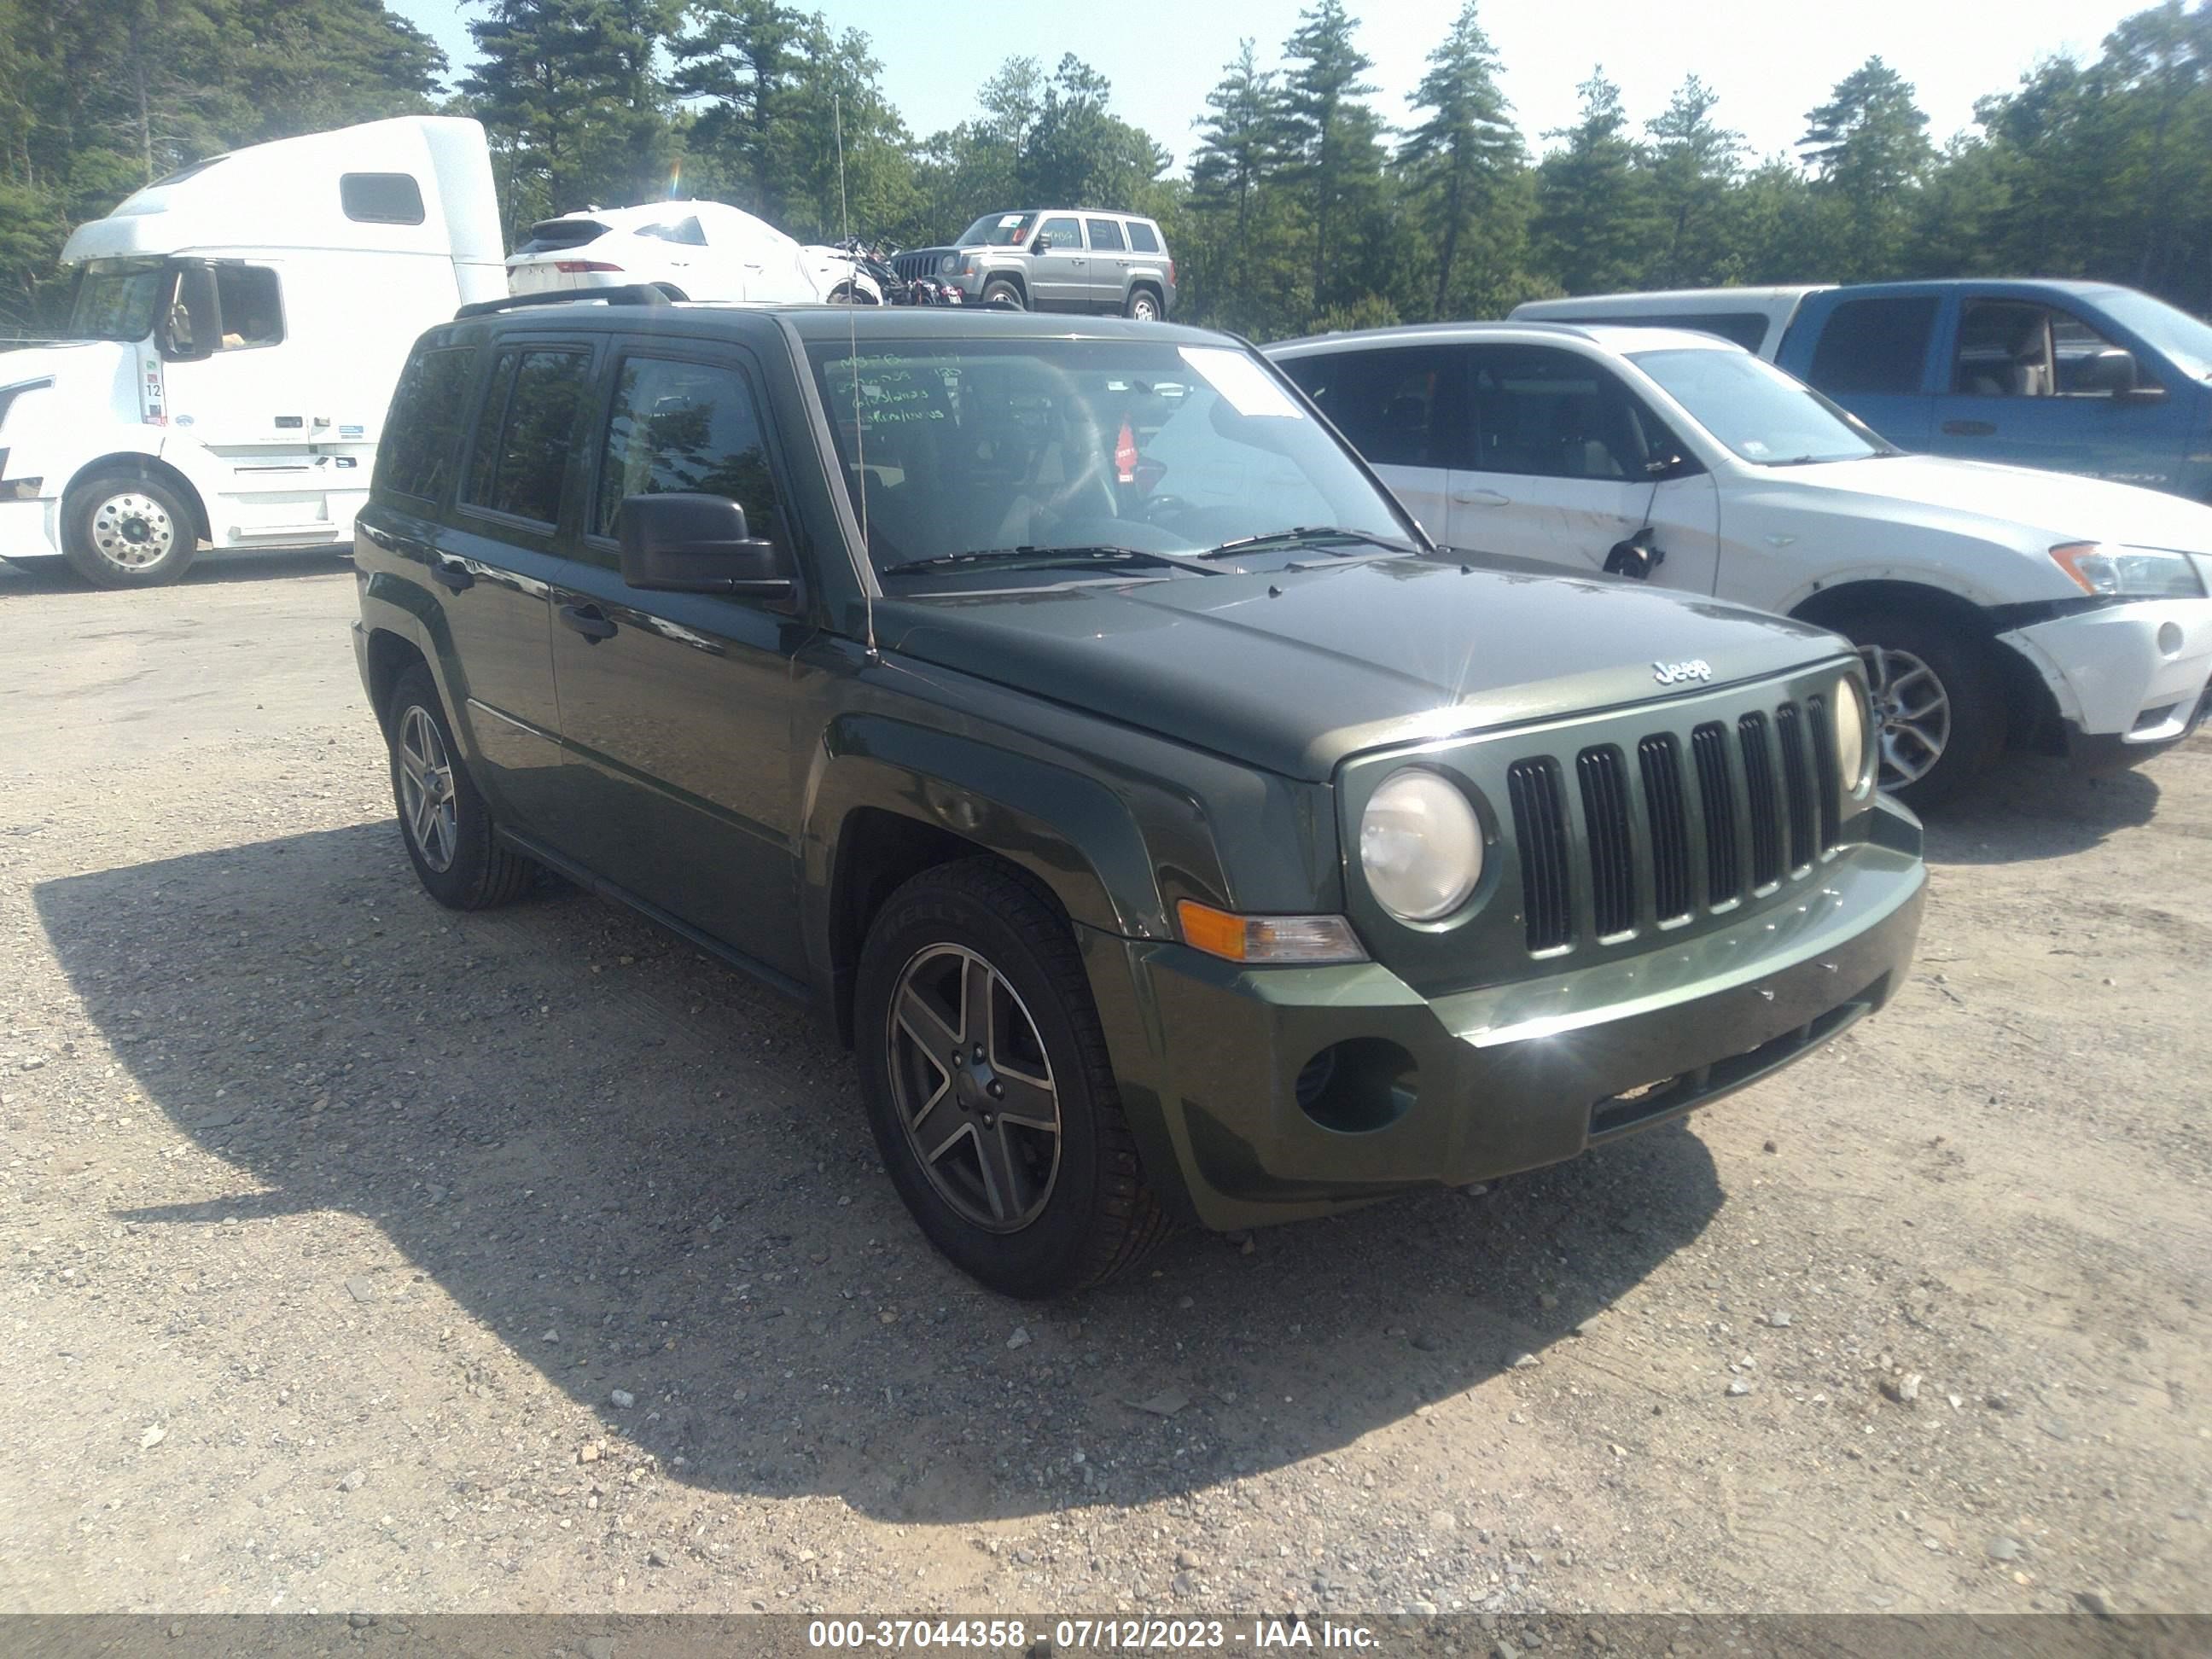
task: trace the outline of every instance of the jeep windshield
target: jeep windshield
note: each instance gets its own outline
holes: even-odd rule
[[[813,374],[833,429],[848,496],[877,570],[900,585],[988,573],[988,580],[1066,580],[1071,563],[1090,567],[1100,580],[1174,577],[1190,557],[1211,557],[1224,567],[1311,558],[1394,556],[1426,550],[1427,544],[1324,427],[1310,416],[1258,359],[1240,347],[1128,339],[946,338],[861,341],[819,341],[809,347]]]
[[[985,215],[969,227],[953,246],[964,247],[980,246],[1018,246],[1024,241],[1037,216],[1032,213],[1000,213]]]
[[[141,341],[151,335],[163,285],[164,270],[160,260],[99,260],[86,264],[77,279],[67,337],[80,340]]]
[[[1630,353],[1630,360],[1685,408],[1712,436],[1745,460],[1769,467],[1864,459],[1898,453],[1869,428],[1817,392],[1747,351],[1695,347]]]

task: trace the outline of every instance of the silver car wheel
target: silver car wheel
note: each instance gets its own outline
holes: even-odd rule
[[[406,830],[418,854],[433,870],[442,873],[452,866],[459,846],[453,770],[435,720],[422,706],[410,705],[401,715],[395,750],[398,763],[402,815]]]
[[[1875,717],[1879,724],[1882,787],[1894,790],[1915,783],[1932,771],[1942,758],[1953,734],[1951,699],[1939,676],[1927,662],[1910,652],[1869,644],[1859,647],[1866,668]]]

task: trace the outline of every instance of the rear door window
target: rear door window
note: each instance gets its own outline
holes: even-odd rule
[[[1459,350],[1447,348],[1402,348],[1322,354],[1291,359],[1280,365],[1370,464],[1419,467],[1449,467],[1447,434],[1458,399]]]
[[[1091,248],[1098,251],[1125,251],[1125,244],[1120,223],[1115,221],[1094,218],[1087,221]]]
[[[588,377],[589,353],[580,349],[530,349],[502,351],[495,367],[484,416],[479,426],[462,499],[469,504],[549,527],[557,520],[562,485],[576,418]]]
[[[1816,388],[1842,398],[1860,395],[1911,395],[1920,393],[1939,301],[1934,295],[1874,297],[1841,301],[1831,311],[1822,329],[1806,379]]]
[[[429,350],[415,358],[403,374],[386,418],[378,448],[376,483],[380,488],[433,505],[441,501],[459,454],[467,416],[467,396],[477,355],[472,347]]]

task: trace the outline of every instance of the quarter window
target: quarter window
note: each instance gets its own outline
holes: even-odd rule
[[[1115,221],[1094,218],[1086,221],[1091,246],[1093,250],[1124,251],[1125,244],[1120,224]]]
[[[1920,392],[1938,302],[1934,296],[1886,296],[1843,301],[1831,312],[1820,335],[1807,378],[1816,388],[1842,398],[1855,395],[1910,395]]]
[[[744,507],[751,535],[769,535],[776,523],[776,497],[756,400],[744,376],[732,368],[640,356],[623,363],[612,402],[602,459],[593,527],[600,536],[613,536],[620,503],[628,495],[690,491],[726,496]]]
[[[471,504],[550,526],[556,520],[574,421],[586,377],[588,356],[581,351],[540,349],[503,353],[494,372],[491,392],[472,456],[464,499]]]
[[[409,365],[396,392],[378,448],[378,484],[391,491],[433,503],[441,500],[459,453],[467,406],[465,399],[477,355],[472,348],[427,351]]]
[[[1154,253],[1160,252],[1160,245],[1152,226],[1145,222],[1132,221],[1127,227],[1132,247],[1138,252]]]

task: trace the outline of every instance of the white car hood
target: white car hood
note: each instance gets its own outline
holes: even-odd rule
[[[2212,554],[2212,507],[2162,492],[2077,475],[1917,454],[1766,469],[1764,483],[1845,493],[1869,502],[1908,503],[2039,532],[2053,546],[2070,541],[2094,541]]]

